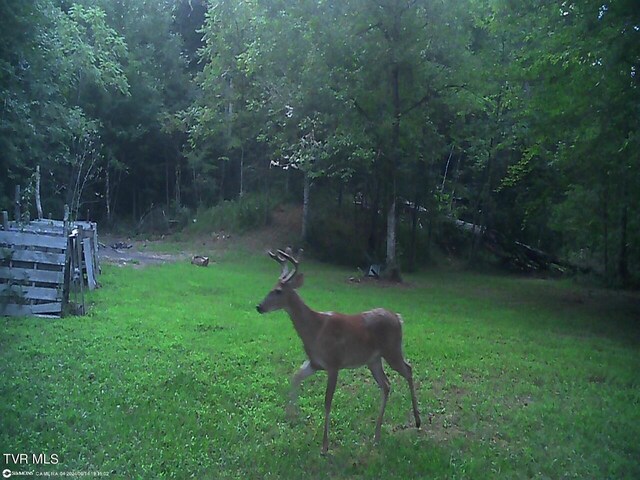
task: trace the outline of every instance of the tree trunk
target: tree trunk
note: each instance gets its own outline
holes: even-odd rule
[[[111,226],[111,216],[110,193],[110,179],[109,168],[107,164],[105,179],[105,198],[106,206],[107,224]]]
[[[309,175],[306,171],[304,174],[303,204],[302,233],[301,231],[302,240],[306,242],[308,240],[309,230],[310,198],[310,194],[311,180]]]
[[[175,186],[174,190],[175,196],[175,202],[177,207],[181,207],[181,191],[180,187],[181,181],[181,170],[179,162],[176,164],[175,173]]]
[[[170,195],[169,168],[169,159],[168,156],[165,160],[165,198],[166,206],[168,207],[170,203]]]
[[[609,222],[609,216],[608,212],[609,206],[609,182],[607,177],[605,175],[605,186],[603,198],[603,206],[602,211],[603,219],[603,256],[605,277],[608,281],[610,277],[609,256],[609,230],[608,226]]]
[[[391,136],[391,154],[392,156],[390,164],[391,172],[391,190],[390,205],[387,216],[387,248],[386,252],[387,276],[393,280],[399,280],[400,274],[396,256],[396,218],[397,188],[396,181],[398,158],[400,154],[400,126],[401,112],[399,84],[399,65],[394,62],[392,69],[392,75],[391,80],[394,114]]]
[[[627,235],[628,217],[628,207],[625,201],[623,205],[621,220],[621,230],[620,249],[618,267],[618,274],[623,285],[627,285],[629,280],[628,257],[628,239]]]
[[[36,186],[35,197],[37,213],[38,218],[40,221],[43,217],[43,213],[41,201],[40,189],[41,183],[40,167],[39,164],[36,168]]]
[[[270,214],[269,216],[270,208],[269,200],[270,198],[270,189],[269,187],[271,183],[269,176],[269,170],[268,167],[262,176],[264,181],[264,187],[263,187],[265,194],[266,192],[264,206],[265,204],[264,213],[264,226],[268,225],[270,221]]]
[[[21,222],[22,220],[21,207],[21,189],[20,185],[16,185],[15,188],[14,214],[14,217],[16,222]]]
[[[221,162],[220,174],[220,183],[219,187],[220,189],[219,196],[219,202],[222,203],[225,199],[224,193],[225,187],[226,165],[226,161],[227,160],[223,159],[219,161]]]
[[[409,266],[409,270],[413,272],[416,268],[417,258],[417,229],[419,212],[419,208],[418,204],[419,200],[419,196],[416,194],[412,211],[411,219],[412,223],[411,228],[410,262]]]
[[[387,213],[387,240],[386,259],[388,267],[393,267],[396,263],[396,201],[394,197]]]
[[[134,188],[132,194],[132,219],[135,224],[138,220],[137,215],[137,189]]]
[[[239,194],[240,198],[242,198],[244,194],[244,148],[241,144],[240,169],[240,187]]]
[[[380,182],[376,180],[375,191],[375,196],[373,200],[373,204],[371,206],[371,213],[370,232],[368,242],[369,256],[377,261],[378,255],[378,211],[380,207]]]

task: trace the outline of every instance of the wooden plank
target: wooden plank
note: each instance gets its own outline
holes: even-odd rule
[[[28,223],[13,221],[9,221],[10,228],[21,228],[31,226],[38,228],[57,228],[62,229],[64,225],[63,221],[45,219],[39,220],[36,219],[28,222]]]
[[[0,231],[0,244],[15,246],[25,246],[51,248],[56,248],[62,250],[66,249],[67,242],[67,238],[63,236],[58,236],[42,235],[31,233],[18,232],[8,231],[10,232]]]
[[[36,233],[41,234],[64,235],[64,228],[62,224],[58,225],[58,224],[55,225],[41,221],[33,221],[29,223],[22,223],[11,221],[6,230],[11,231]]]
[[[77,305],[82,315],[84,315],[85,310],[84,291],[84,283],[82,275],[82,248],[81,239],[83,234],[82,231],[83,231],[82,226],[78,226],[78,234],[75,240],[73,249],[72,254],[75,258],[75,264],[79,268],[80,274],[77,284],[80,294],[80,302],[77,302]]]
[[[16,249],[11,252],[10,257],[10,261],[30,262],[49,265],[64,266],[65,260],[65,253],[53,253],[30,250]],[[0,255],[0,264],[3,264],[3,259]]]
[[[94,258],[94,264],[96,271],[97,275],[101,274],[101,267],[99,257],[99,245],[97,227],[97,223],[95,223],[93,231],[93,251],[92,251]]]
[[[61,300],[62,293],[60,288],[33,287],[29,286],[14,285],[10,285],[6,283],[0,283],[0,297],[6,297],[12,298],[15,296],[21,299],[27,300],[47,300],[52,301]],[[0,298],[0,304],[2,304],[2,299]]]
[[[25,282],[35,282],[61,284],[63,281],[63,271],[53,271],[24,268],[20,268],[0,266],[0,282],[2,279]]]
[[[90,290],[96,289],[97,285],[95,274],[91,244],[91,241],[88,237],[82,240],[84,260],[86,269],[87,277],[87,283]]]
[[[32,305],[23,305],[10,303],[3,305],[0,304],[0,315],[5,316],[24,316],[41,315],[52,314],[58,316],[62,313],[62,302],[51,302],[51,303],[47,303]]]
[[[17,232],[32,233],[40,235],[64,236],[64,230],[62,229],[44,227],[30,226],[24,226],[19,228],[13,227],[9,227],[8,231]]]
[[[82,230],[93,230],[95,225],[96,225],[95,222],[85,221],[76,221],[74,224],[74,226],[80,226],[84,229]]]
[[[37,220],[34,220],[30,222],[31,224],[40,225],[46,225],[55,226],[61,228],[65,227],[64,226],[64,221],[62,220],[41,219]]]

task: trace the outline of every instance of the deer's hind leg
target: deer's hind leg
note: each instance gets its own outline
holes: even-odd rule
[[[421,422],[419,414],[417,399],[413,379],[411,366],[404,358],[401,350],[397,350],[383,356],[390,367],[396,371],[407,380],[411,394],[413,411],[416,424],[416,428],[420,428]]]
[[[378,358],[370,363],[369,363],[368,367],[381,390],[382,396],[380,410],[376,425],[374,441],[379,442],[381,427],[390,389],[390,383],[383,369],[381,357]]]

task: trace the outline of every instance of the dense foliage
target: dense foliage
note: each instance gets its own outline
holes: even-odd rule
[[[22,185],[22,215],[33,214],[34,171],[41,166],[44,212],[59,217],[65,202],[76,216],[137,225],[151,214],[173,219],[252,193],[288,195],[304,204],[304,237],[319,250],[345,252],[346,257],[412,265],[428,259],[435,244],[449,250],[462,248],[469,261],[477,259],[484,235],[500,236],[503,245],[518,241],[559,256],[620,284],[638,283],[640,262],[640,221],[639,119],[640,13],[634,0],[584,1],[436,0],[256,0],[250,1],[200,0],[77,0],[0,1],[0,168],[0,208],[13,211],[15,185]],[[479,226],[480,234],[461,240],[455,219]]]

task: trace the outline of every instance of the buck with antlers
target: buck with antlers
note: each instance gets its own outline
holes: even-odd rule
[[[274,288],[256,308],[260,314],[283,309],[289,314],[295,329],[302,341],[308,358],[294,376],[292,382],[292,391],[294,399],[302,381],[319,370],[327,370],[328,380],[325,397],[325,415],[322,453],[328,452],[328,437],[331,405],[337,382],[339,370],[347,368],[368,367],[382,392],[382,399],[375,430],[374,441],[379,441],[382,421],[390,389],[389,381],[383,369],[382,358],[395,370],[407,380],[410,390],[414,415],[417,429],[421,424],[413,381],[411,367],[404,359],[402,345],[402,320],[399,314],[380,308],[353,315],[347,315],[331,312],[317,312],[308,307],[295,290],[303,285],[303,274],[298,272],[299,259],[292,257],[291,251],[268,252],[270,256],[282,266],[282,272]],[[293,269],[289,270],[287,263],[292,265]]]

